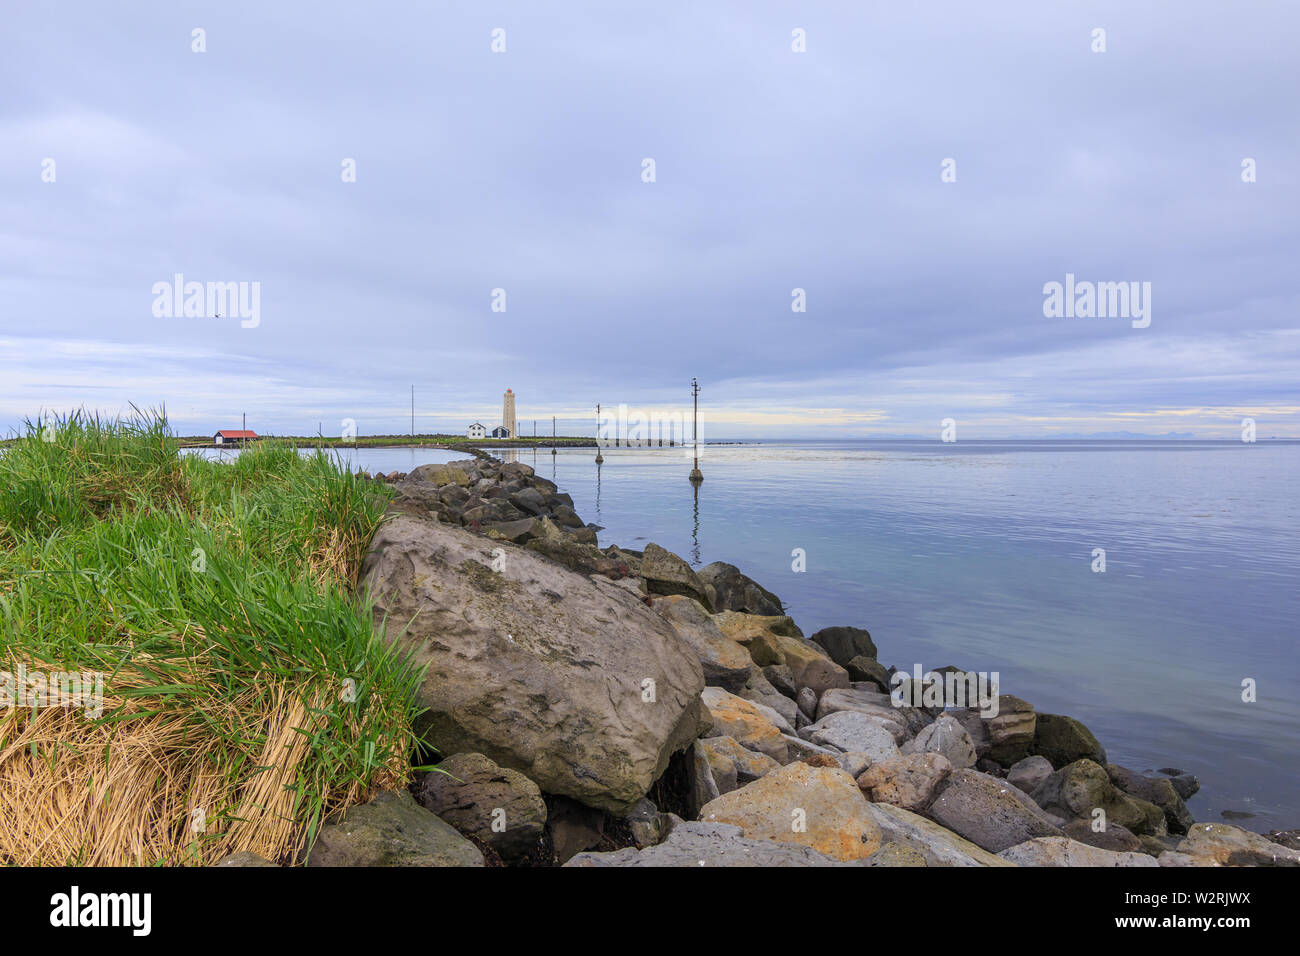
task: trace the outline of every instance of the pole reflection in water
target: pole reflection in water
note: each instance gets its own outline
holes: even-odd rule
[[[701,555],[698,536],[699,530],[699,500],[701,483],[692,482],[694,504],[693,508],[692,551],[692,565],[698,567],[701,563]]]

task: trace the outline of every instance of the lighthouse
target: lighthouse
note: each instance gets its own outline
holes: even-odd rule
[[[502,426],[508,430],[510,438],[518,438],[515,405],[515,395],[511,389],[508,387],[504,394],[503,403]]]

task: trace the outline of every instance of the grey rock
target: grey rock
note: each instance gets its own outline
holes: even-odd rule
[[[899,755],[899,750],[890,731],[867,715],[854,711],[838,711],[827,715],[815,723],[804,729],[809,740],[816,744],[833,747],[844,752],[858,752],[868,755],[875,763],[888,760]]]
[[[1174,787],[1172,780],[1162,777],[1150,777],[1114,764],[1108,764],[1105,769],[1112,783],[1124,792],[1161,808],[1165,815],[1168,833],[1185,834],[1195,822],[1183,799]]]
[[[547,809],[537,785],[516,770],[501,767],[483,754],[463,753],[448,757],[424,777],[416,796],[420,804],[462,833],[490,846],[505,860],[523,857],[537,846],[546,824]]]
[[[841,865],[836,861],[808,847],[792,843],[747,839],[740,827],[704,821],[675,823],[663,843],[643,849],[628,848],[610,853],[581,853],[564,865],[576,867],[759,867],[816,867]]]
[[[868,631],[861,628],[842,626],[837,626],[822,629],[811,636],[811,640],[822,646],[834,662],[846,667],[850,661],[859,656],[874,660],[877,656],[877,649]]]
[[[1096,738],[1082,722],[1067,716],[1042,713],[1037,715],[1033,752],[1047,758],[1057,769],[1084,758],[1104,766],[1107,762],[1105,752]]]
[[[788,754],[791,761],[803,760],[808,757],[817,756],[826,756],[838,760],[843,754],[836,749],[815,744],[794,735],[784,735],[787,744]]]
[[[605,814],[601,811],[567,798],[552,798],[547,825],[555,855],[562,864],[580,852],[596,847],[604,836]]]
[[[1125,793],[1114,786],[1104,768],[1089,759],[1080,759],[1054,772],[1044,780],[1032,795],[1037,804],[1049,812],[1068,820],[1079,818],[1091,820],[1098,809],[1102,810],[1107,824],[1118,824],[1137,834],[1161,835],[1166,829],[1164,812],[1153,804]]]
[[[796,699],[796,703],[802,713],[811,720],[815,720],[818,703],[818,696],[811,688],[805,687],[798,692]]]
[[[905,809],[885,804],[867,804],[880,829],[885,844],[896,843],[915,849],[925,860],[929,867],[972,867],[981,866],[1004,867],[1017,865],[998,857],[934,822]]]
[[[734,694],[742,693],[750,681],[755,667],[748,654],[743,648],[724,636],[710,615],[697,600],[683,595],[651,597],[650,606],[670,623],[682,639],[693,648],[700,661],[706,685],[720,687]]]
[[[712,588],[708,587],[681,557],[652,542],[645,547],[641,565],[641,575],[646,582],[648,591],[652,594],[672,595],[681,594],[696,599],[710,611],[715,610]]]
[[[715,777],[714,768],[710,759],[711,753],[715,753],[704,747],[702,740],[696,740],[688,754],[687,771],[687,811],[692,816],[698,816],[700,809],[722,793],[736,789],[738,785],[737,772],[733,762],[727,760],[719,767],[724,771],[729,771],[729,777],[723,779],[726,786],[724,791]]]
[[[251,851],[245,850],[230,854],[220,860],[213,865],[217,867],[277,867],[277,864]]]
[[[339,821],[324,823],[305,863],[310,867],[335,866],[428,867],[459,866],[483,866],[483,858],[480,851],[452,827],[416,803],[410,794],[404,791],[381,791],[370,802],[349,808]]]
[[[1054,867],[1153,867],[1158,865],[1155,858],[1141,852],[1115,852],[1091,846],[1060,836],[1035,838],[1002,851],[997,855],[1021,866]]]
[[[1039,836],[1062,836],[1061,830],[1045,820],[1038,806],[1019,790],[997,779],[970,769],[952,771],[926,813],[931,819],[989,851],[995,853]]]
[[[976,762],[975,747],[968,733],[958,721],[948,714],[943,714],[900,749],[903,754],[913,754],[936,753],[944,756],[953,768],[960,769],[972,767]]]
[[[530,778],[546,793],[566,795],[617,814],[630,808],[664,772],[673,753],[688,746],[709,724],[698,697],[705,683],[698,656],[669,623],[626,591],[563,568],[529,550],[442,524],[399,514],[379,527],[361,573],[373,599],[373,621],[426,671],[416,700],[425,710],[420,728],[442,753],[477,752]],[[505,550],[501,571],[492,570],[496,549]],[[654,702],[642,696],[653,681]]]
[[[1034,755],[1018,760],[1010,769],[1007,775],[1007,782],[1024,792],[1031,795],[1053,772],[1051,764],[1045,757]]]
[[[698,570],[698,576],[703,582],[713,588],[716,598],[716,610],[728,610],[761,615],[780,615],[784,613],[781,600],[774,594],[759,585],[733,565],[722,562],[714,562]]]

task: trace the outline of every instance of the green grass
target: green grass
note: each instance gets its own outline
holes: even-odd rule
[[[341,470],[327,453],[305,456],[284,445],[257,443],[228,465],[181,454],[160,414],[139,413],[129,421],[108,421],[77,415],[52,422],[53,434],[35,425],[0,455],[0,669],[16,670],[16,664],[105,673],[105,711],[101,717],[53,715],[63,730],[41,737],[38,718],[20,708],[0,711],[0,754],[16,740],[39,753],[0,760],[0,814],[22,805],[8,791],[39,776],[79,807],[83,830],[41,849],[37,809],[25,834],[8,819],[0,830],[0,858],[13,862],[207,863],[232,849],[251,847],[289,861],[330,811],[365,797],[374,786],[403,783],[409,776],[417,672],[374,633],[368,610],[351,594],[362,558],[387,504],[388,490]],[[108,779],[121,812],[109,821],[76,787],[102,788]],[[165,769],[123,765],[130,746]],[[197,799],[206,823],[194,836],[188,825]],[[51,772],[38,764],[61,760],[68,766]],[[280,749],[281,736],[297,746]]]

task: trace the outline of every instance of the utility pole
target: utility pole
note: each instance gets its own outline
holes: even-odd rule
[[[600,451],[600,404],[598,403],[596,407],[596,432],[597,454],[594,462],[598,465],[603,464],[603,458]]]
[[[414,386],[412,383],[411,388],[411,437],[414,438]]]
[[[689,479],[692,484],[700,484],[703,480],[703,476],[698,466],[698,395],[700,390],[697,379],[693,377],[691,384],[694,404],[693,419],[694,465],[689,475]]]

